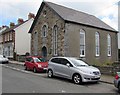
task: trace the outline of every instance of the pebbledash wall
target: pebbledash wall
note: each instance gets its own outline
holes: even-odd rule
[[[48,6],[44,5],[42,8],[38,17],[35,25],[31,33],[31,55],[37,55],[42,56],[42,49],[45,47],[47,49],[47,53],[46,58],[49,60],[51,57],[56,56],[62,56],[75,57],[79,57],[80,59],[80,31],[82,28],[85,32],[85,56],[81,58],[86,61],[90,64],[97,64],[112,63],[118,60],[117,54],[118,54],[117,34],[117,32],[106,30],[108,29],[102,29],[85,25],[69,22],[65,22],[65,20],[64,20],[50,8]],[[52,42],[53,36],[53,28],[56,24],[58,26],[57,39],[57,55],[54,55],[53,48],[53,40]],[[95,33],[98,32],[100,36],[100,52],[99,56],[96,56],[95,51]],[[107,49],[107,35],[109,34],[111,38],[111,56],[108,56]],[[45,24],[47,27],[46,37],[42,37],[42,28]],[[46,13],[48,14],[45,14]]]

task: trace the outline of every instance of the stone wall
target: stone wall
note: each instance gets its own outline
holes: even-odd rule
[[[58,43],[57,48],[58,46],[57,51],[58,55],[63,56],[64,56],[64,20],[55,13],[52,9],[45,5],[41,11],[40,15],[39,16],[36,24],[32,32],[31,39],[32,39],[31,42],[31,54],[34,55],[34,52],[37,47],[37,51],[38,55],[42,56],[42,48],[45,46],[47,49],[47,59],[50,59],[53,55],[54,57],[53,50],[53,28],[56,24],[58,28],[57,36],[58,40],[57,38],[57,45]],[[46,37],[42,37],[42,28],[45,24],[47,26],[47,30]],[[38,39],[37,41],[33,41],[35,40],[34,35],[35,32],[38,32]],[[33,44],[35,43],[38,43],[38,45]],[[47,14],[44,14],[45,13]]]

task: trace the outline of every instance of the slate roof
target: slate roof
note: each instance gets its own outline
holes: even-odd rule
[[[14,29],[28,21],[28,20],[25,21],[12,27],[7,29],[4,31],[2,31],[2,35],[3,34],[7,32],[14,31]]]
[[[82,12],[69,8],[59,5],[49,2],[42,2],[40,9],[38,11],[37,16],[39,16],[41,10],[43,5],[46,4],[47,5],[54,11],[64,20],[68,22],[76,23],[80,24],[94,27],[107,30],[115,32],[117,32],[117,31],[102,21],[96,17],[92,15],[90,15],[86,13]],[[31,28],[33,28],[35,23],[36,23],[38,17],[34,18],[36,19]],[[32,31],[32,29],[30,29],[29,33],[33,32]]]

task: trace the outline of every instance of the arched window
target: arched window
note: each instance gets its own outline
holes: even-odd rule
[[[42,37],[46,37],[47,31],[47,26],[45,24],[42,28]]]
[[[108,33],[107,38],[107,52],[108,56],[111,56],[111,37]]]
[[[85,57],[85,32],[82,28],[80,31],[80,57]]]
[[[96,56],[98,56],[100,55],[100,37],[98,32],[96,32],[95,35],[95,46],[96,50],[95,48]]]
[[[56,24],[53,29],[53,54],[56,55],[57,55],[57,38],[58,28]]]

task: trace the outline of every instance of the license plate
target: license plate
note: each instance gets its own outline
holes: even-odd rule
[[[42,68],[45,70],[47,70],[47,68]]]
[[[99,76],[94,76],[94,78],[99,78]]]

